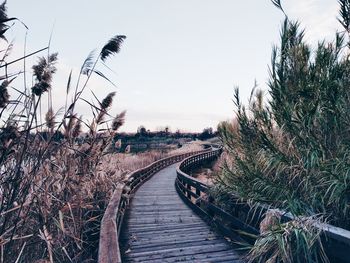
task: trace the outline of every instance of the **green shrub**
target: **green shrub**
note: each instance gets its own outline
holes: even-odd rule
[[[304,41],[304,33],[297,22],[290,21],[287,16],[282,27],[279,47],[273,47],[267,100],[262,91],[254,89],[247,107],[242,104],[237,87],[235,93],[236,118],[233,123],[226,122],[219,125],[219,131],[229,156],[217,181],[217,192],[236,195],[253,203],[263,203],[286,210],[298,217],[321,215],[334,225],[350,229],[350,139],[350,80],[349,41],[350,1],[340,1],[341,10],[339,20],[346,30],[336,34],[333,42],[320,41],[315,49]],[[278,0],[273,3],[282,9]],[[281,261],[288,262],[282,258]]]

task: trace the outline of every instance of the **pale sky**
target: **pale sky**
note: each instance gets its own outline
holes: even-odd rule
[[[127,110],[126,122],[122,130],[134,132],[140,124],[151,130],[169,125],[174,132],[177,128],[183,131],[200,131],[206,127],[216,127],[219,122],[233,117],[234,106],[232,102],[234,86],[239,86],[243,99],[246,101],[256,78],[260,88],[266,89],[272,45],[278,43],[280,27],[283,17],[282,13],[273,6],[269,0],[253,0],[249,1],[225,0],[103,0],[96,1],[80,0],[34,0],[30,1],[16,0],[8,0],[8,15],[18,17],[28,26],[27,39],[27,53],[45,47],[53,30],[51,51],[59,53],[58,73],[55,75],[53,89],[55,111],[64,105],[65,89],[68,76],[71,68],[76,79],[81,64],[93,48],[100,49],[113,35],[122,34],[128,36],[120,53],[109,59],[107,63],[115,74],[104,68],[100,68],[116,83],[117,88],[98,78],[94,78],[89,86],[101,99],[112,90],[117,92],[112,112]],[[314,44],[325,38],[332,39],[335,31],[340,28],[336,19],[338,6],[337,0],[282,0],[286,11],[292,19],[299,19],[306,30],[306,38]],[[13,40],[15,44],[12,59],[22,55],[26,30],[18,22],[7,34],[9,40]],[[87,119],[90,115],[90,108],[83,104],[78,109]],[[89,99],[91,94],[88,90],[83,97]],[[27,64],[37,61],[34,56]]]

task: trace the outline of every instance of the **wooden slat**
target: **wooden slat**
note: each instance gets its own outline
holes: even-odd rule
[[[201,254],[202,255],[208,255],[215,252],[223,251],[232,252],[226,245],[220,244],[208,245],[200,244],[197,246],[190,246],[183,248],[175,248],[167,249],[152,251],[132,252],[128,253],[128,259],[150,260],[157,259],[163,259],[173,257],[177,257],[181,256]],[[237,253],[237,258],[240,258],[238,254]]]

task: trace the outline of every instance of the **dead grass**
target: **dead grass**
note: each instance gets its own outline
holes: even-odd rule
[[[52,108],[53,100],[51,93],[53,76],[56,71],[57,52],[38,58],[38,62],[32,68],[32,84],[27,86],[24,76],[20,73],[1,72],[0,100],[0,262],[89,262],[96,258],[99,228],[99,224],[113,187],[119,182],[126,171],[110,167],[106,169],[101,161],[106,154],[118,129],[124,123],[125,111],[113,117],[109,113],[115,93],[110,93],[103,99],[96,98],[91,102],[84,100],[81,96],[87,88],[89,81],[94,74],[105,77],[97,68],[109,56],[118,52],[125,36],[115,36],[105,45],[97,56],[90,54],[84,62],[73,89],[72,74],[68,78],[66,90],[66,106],[56,111]],[[75,110],[78,103],[86,103],[90,105],[94,116],[91,120],[84,120]],[[0,6],[0,28],[8,28],[5,2]],[[3,43],[9,47],[4,50],[1,66],[7,63],[6,58],[13,44]],[[13,86],[12,79],[23,77],[23,86]],[[89,133],[82,135],[83,125]],[[0,38],[4,38],[3,34],[7,30],[1,30]],[[22,72],[30,72],[27,68]]]
[[[113,154],[109,153],[119,128],[124,124],[125,111],[111,117],[110,111],[115,93],[111,92],[103,99],[98,97],[92,92],[94,100],[90,101],[84,99],[88,84],[93,75],[109,80],[99,69],[110,55],[118,53],[125,36],[118,35],[110,39],[98,53],[91,52],[82,64],[79,74],[75,76],[71,73],[68,78],[66,89],[66,103],[61,109],[55,110],[51,92],[53,75],[56,71],[57,53],[49,53],[45,56],[38,58],[38,62],[32,68],[32,76],[25,77],[22,72],[29,75],[29,69],[25,68],[19,73],[11,74],[6,67],[2,67],[0,89],[0,263],[11,262],[96,262],[97,254],[100,222],[112,192],[126,174],[166,156],[195,149],[199,146],[188,146],[173,152],[163,153],[155,151],[137,154]],[[14,20],[7,18],[5,2],[0,7],[1,27],[0,40],[5,38],[4,34],[9,27],[5,22]],[[89,104],[94,118],[87,120],[82,117],[82,113],[76,110],[79,103]],[[13,44],[3,43],[8,46],[0,52],[3,57],[0,66],[6,66],[6,59]],[[14,78],[21,79],[15,87],[12,82]],[[26,83],[26,79],[33,80],[30,85]]]

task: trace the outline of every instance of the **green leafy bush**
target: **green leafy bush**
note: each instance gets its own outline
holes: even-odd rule
[[[314,49],[304,39],[304,32],[300,28],[299,23],[291,21],[286,17],[282,27],[279,47],[273,47],[267,100],[262,91],[254,89],[248,106],[243,105],[240,99],[238,87],[235,91],[236,118],[233,123],[226,122],[219,125],[219,131],[229,156],[217,181],[217,192],[226,195],[234,194],[253,203],[263,203],[286,210],[298,217],[321,215],[334,225],[350,229],[350,139],[350,76],[349,41],[350,1],[339,1],[341,8],[339,20],[346,31],[337,33],[333,42],[320,41]],[[282,9],[279,1],[273,1],[275,5]],[[281,262],[289,262],[281,257]]]

